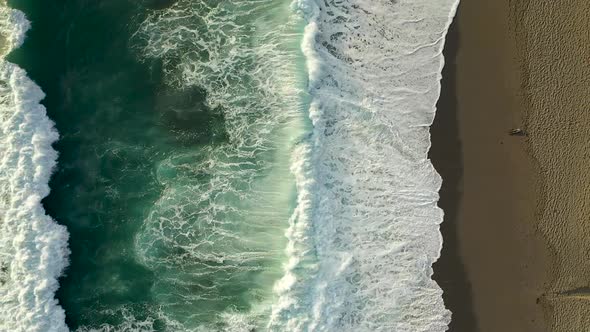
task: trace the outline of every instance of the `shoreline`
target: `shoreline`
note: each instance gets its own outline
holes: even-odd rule
[[[462,0],[445,45],[446,66],[443,71],[442,92],[435,121],[431,129],[433,145],[429,156],[444,180],[439,204],[445,212],[445,220],[441,226],[444,242],[441,258],[434,266],[434,278],[443,289],[445,305],[453,312],[450,332],[542,331],[563,332],[590,330],[590,230],[587,226],[590,213],[590,178],[587,167],[590,162],[590,36],[587,25],[590,14],[590,3],[583,0],[569,0],[557,3],[541,3],[530,1],[489,1]],[[513,128],[522,128],[526,136],[511,136],[507,133]]]
[[[445,219],[441,227],[444,240],[441,258],[434,266],[434,279],[443,287],[445,304],[454,313],[448,331],[457,332],[535,331],[547,331],[547,315],[541,300],[549,281],[548,266],[552,265],[553,259],[537,226],[539,210],[544,204],[544,181],[529,148],[531,137],[509,136],[509,130],[516,128],[527,129],[527,119],[521,91],[522,72],[516,57],[517,45],[521,42],[514,33],[510,21],[510,1],[488,1],[462,0],[445,47],[446,65],[443,72],[442,92],[435,121],[431,130],[433,145],[430,153],[433,163],[443,178],[440,205],[445,212]]]
[[[437,111],[435,119],[430,129],[431,139],[431,148],[429,152],[429,157],[443,180],[439,193],[440,197],[438,205],[444,212],[444,220],[440,226],[440,230],[443,237],[443,245],[439,259],[433,265],[434,273],[433,278],[443,290],[443,298],[445,305],[452,313],[452,319],[449,327],[451,331],[476,331],[476,323],[473,309],[471,289],[460,253],[457,235],[455,229],[459,211],[459,204],[462,194],[461,183],[463,178],[462,143],[459,134],[459,127],[457,107],[457,100],[456,73],[457,67],[456,60],[459,44],[459,34],[457,18],[461,10],[460,6],[446,36],[446,40],[443,53],[445,58],[445,62],[442,72],[441,91],[437,106]],[[457,320],[455,312],[460,312],[461,318]]]

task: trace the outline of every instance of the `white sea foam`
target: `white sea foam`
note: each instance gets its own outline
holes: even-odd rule
[[[430,145],[428,130],[438,96],[444,36],[456,7],[454,0],[357,1],[349,0],[297,0],[294,6],[308,18],[302,45],[308,66],[313,134],[296,146],[291,169],[297,184],[297,206],[289,222],[286,272],[273,288],[277,297],[267,329],[277,331],[444,331],[451,317],[442,302],[440,289],[432,279],[432,263],[438,258],[442,241],[438,228],[443,214],[436,206],[441,180],[426,157]],[[0,59],[0,331],[67,331],[63,312],[54,297],[58,277],[67,263],[67,232],[46,216],[39,201],[49,193],[48,180],[57,156],[51,145],[58,136],[39,101],[45,96],[19,67]],[[302,124],[290,125],[299,110],[297,80],[286,60],[295,61],[286,51],[278,54],[273,46],[280,44],[272,31],[263,34],[261,46],[254,50],[260,58],[268,58],[253,76],[251,85],[233,87],[227,83],[244,75],[240,70],[243,54],[228,46],[247,33],[232,22],[218,31],[237,29],[233,37],[208,41],[199,39],[200,30],[168,24],[179,17],[199,17],[194,12],[177,4],[155,22],[145,21],[148,57],[177,59],[189,46],[197,49],[167,77],[172,85],[206,84],[211,106],[227,105],[229,132],[233,144],[250,149],[221,151],[215,165],[201,160],[199,156],[166,160],[162,165],[164,175],[168,163],[215,170],[219,181],[224,184],[230,176],[243,176],[226,157],[228,152],[238,153],[236,160],[248,159],[255,152],[289,147],[302,130]],[[29,25],[21,12],[2,8],[0,12],[0,33],[6,36],[6,50],[19,46]],[[103,325],[92,331],[154,331],[154,319],[140,320],[130,316],[121,326]],[[225,312],[222,317],[232,331],[251,330],[254,326],[248,314]],[[197,199],[195,185],[183,191],[170,184],[168,203],[178,199],[181,206],[189,206],[185,199]],[[241,92],[249,96],[254,88],[268,108],[249,102],[239,109]],[[205,50],[220,56],[205,65],[199,61],[199,42],[207,42]],[[193,250],[189,258],[204,254],[197,242],[172,244]],[[176,263],[145,255],[145,264],[158,266]],[[270,114],[253,123],[249,115],[255,108]],[[270,123],[280,128],[276,137],[264,131]],[[286,191],[276,183],[262,183],[275,186],[273,193]],[[195,230],[192,224],[178,224],[180,229]],[[231,257],[216,245],[223,260]],[[247,256],[236,254],[235,261]],[[204,258],[219,259],[213,254]]]
[[[122,322],[117,325],[113,325],[104,323],[98,327],[89,327],[83,326],[77,329],[76,332],[155,332],[157,331],[154,326],[154,319],[151,317],[142,320],[137,318],[126,308],[123,308],[117,312],[114,312],[114,310],[106,310],[113,314],[120,314],[122,318]],[[184,332],[186,331],[178,330],[178,332]]]
[[[306,116],[305,93],[305,72],[299,70],[304,61],[299,51],[299,40],[304,21],[290,10],[290,0],[240,0],[219,2],[202,0],[179,0],[167,9],[152,12],[142,23],[131,40],[140,57],[148,63],[154,59],[161,63],[167,88],[176,91],[190,91],[190,87],[198,87],[206,92],[206,102],[211,112],[221,114],[227,139],[207,147],[194,147],[185,152],[177,150],[168,158],[159,163],[157,171],[158,180],[165,189],[153,207],[136,237],[136,255],[144,265],[157,272],[159,278],[152,289],[153,297],[163,305],[166,317],[181,321],[188,330],[202,325],[216,331],[248,331],[265,326],[274,297],[273,283],[282,276],[281,262],[284,258],[285,239],[282,235],[287,226],[294,204],[294,180],[289,171],[291,150],[304,134],[309,121]]]
[[[294,4],[308,19],[302,48],[307,60],[311,98],[310,117],[314,126],[309,153],[300,155],[296,163],[307,165],[293,168],[299,183],[298,187],[307,215],[298,226],[294,221],[287,235],[290,239],[289,258],[285,276],[275,289],[280,296],[268,328],[278,331],[366,331],[429,332],[446,331],[451,313],[444,307],[441,290],[432,279],[432,264],[439,258],[442,240],[439,228],[444,213],[436,206],[441,180],[426,155],[430,147],[429,127],[434,118],[436,102],[439,96],[445,34],[456,11],[457,0],[379,0],[371,1],[345,0],[296,0]],[[315,254],[318,264],[311,269],[308,263]]]
[[[67,231],[45,214],[41,201],[49,192],[48,183],[57,155],[50,145],[59,137],[40,102],[44,97],[43,92],[26,75],[23,69],[0,58],[0,331],[23,332],[48,332],[67,331],[64,319],[64,312],[55,299],[55,292],[58,287],[57,279],[67,263]],[[0,8],[0,32],[7,43],[4,47],[3,55],[21,44],[29,24],[22,12],[6,8]]]

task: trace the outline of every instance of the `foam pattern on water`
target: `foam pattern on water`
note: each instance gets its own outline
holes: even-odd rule
[[[159,281],[154,287],[154,294],[167,318],[180,322],[184,327],[234,331],[250,331],[265,324],[274,295],[272,286],[282,275],[286,241],[284,235],[295,205],[295,181],[290,172],[291,153],[301,140],[307,120],[305,110],[305,75],[298,63],[303,63],[299,47],[303,20],[293,12],[286,1],[253,0],[229,1],[180,0],[167,9],[155,12],[144,21],[132,40],[144,62],[160,61],[167,87],[178,90],[198,87],[206,92],[208,109],[224,118],[224,140],[220,143],[176,153],[160,163],[156,171],[157,179],[164,189],[137,237],[137,255],[145,265],[157,272]]]
[[[151,294],[159,306],[147,308],[139,318],[133,310],[113,313],[124,318],[123,324],[81,327],[79,331],[249,331],[265,329],[275,331],[445,331],[451,315],[443,306],[440,289],[432,279],[432,263],[438,258],[442,241],[439,230],[443,212],[436,206],[441,180],[426,157],[430,144],[428,129],[433,119],[438,96],[444,36],[456,7],[454,0],[357,1],[351,0],[297,0],[290,9],[286,2],[266,0],[180,0],[147,16],[131,41],[142,60],[161,64],[167,89],[183,93],[196,87],[206,92],[208,110],[222,117],[224,125],[215,144],[178,150],[162,159],[153,170],[163,193],[150,212],[136,238],[136,257],[159,276]],[[45,95],[18,67],[0,59],[0,331],[67,331],[63,312],[54,297],[58,278],[67,263],[67,232],[46,216],[40,202],[49,192],[48,181],[57,156],[51,145],[58,137],[40,102]],[[3,54],[20,44],[29,25],[21,12],[1,8],[0,32],[6,45]],[[307,59],[309,91],[305,91],[298,41],[303,37],[302,49]],[[299,18],[292,9],[306,16],[308,24],[302,37]],[[175,109],[180,119],[193,109]],[[312,119],[313,128],[307,127],[306,115]]]
[[[37,332],[67,331],[63,311],[54,296],[58,286],[58,278],[67,264],[67,231],[45,214],[41,201],[49,192],[48,182],[57,157],[51,145],[59,136],[40,102],[44,97],[43,91],[27,77],[25,72],[15,65],[0,59],[0,331]],[[21,44],[29,24],[22,12],[0,7],[0,32],[7,43],[6,52]]]
[[[422,332],[445,331],[450,320],[450,312],[444,308],[441,288],[431,279],[433,262],[439,257],[442,241],[439,227],[444,213],[436,206],[441,180],[426,155],[430,146],[429,127],[434,118],[436,102],[439,96],[444,38],[457,5],[455,0],[368,1],[338,0],[315,1],[299,0],[294,4],[309,20],[302,47],[307,58],[312,99],[310,114],[314,126],[309,171],[315,182],[311,188],[310,231],[318,262],[317,272],[281,288],[281,304],[274,313],[269,328],[278,331],[371,331]],[[294,253],[300,257],[309,257],[309,250]]]

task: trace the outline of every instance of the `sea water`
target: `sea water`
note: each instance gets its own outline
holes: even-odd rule
[[[444,37],[457,4],[454,1],[146,0],[71,1],[67,3],[15,1],[9,5],[23,11],[33,23],[24,44],[7,59],[27,70],[3,61],[0,331],[445,331],[451,315],[443,306],[440,289],[430,278],[442,241],[438,227],[443,215],[436,205],[441,179],[426,158],[430,144],[428,128],[433,119],[439,86]],[[28,24],[22,13],[4,8],[2,32],[8,46],[18,47]],[[47,185],[57,154],[50,146],[58,137],[50,119],[54,121],[61,138],[53,146],[60,154],[51,182],[51,194]],[[47,98],[29,77],[44,89]]]
[[[48,182],[58,154],[50,145],[58,138],[53,124],[46,115],[46,110],[40,103],[44,96],[40,88],[26,76],[24,70],[4,59],[5,54],[20,45],[30,25],[22,12],[9,9],[2,4],[0,10],[1,57],[0,62],[0,331],[66,331],[63,309],[57,304],[54,294],[58,287],[57,279],[67,264],[67,232],[63,226],[59,226],[46,214],[41,205],[41,201],[49,192]]]
[[[308,19],[302,46],[309,68],[309,92],[312,98],[309,111],[313,124],[311,143],[310,176],[317,182],[310,188],[312,199],[311,217],[313,228],[308,231],[315,247],[313,254],[319,263],[313,272],[298,275],[300,282],[282,293],[281,300],[286,303],[270,322],[281,330],[311,331],[445,331],[451,315],[444,307],[441,290],[432,279],[432,264],[439,257],[442,241],[439,226],[444,213],[436,206],[441,180],[426,155],[430,146],[429,127],[434,118],[436,102],[439,96],[444,38],[457,6],[455,1],[347,1],[333,0],[312,2],[302,0],[295,3]],[[300,252],[299,256],[306,257],[310,252]]]

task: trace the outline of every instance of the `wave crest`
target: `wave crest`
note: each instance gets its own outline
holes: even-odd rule
[[[26,76],[25,70],[0,58],[0,270],[0,331],[49,332],[67,331],[64,312],[55,298],[55,293],[58,288],[58,278],[67,264],[68,251],[67,246],[68,233],[64,227],[56,224],[45,212],[40,201],[50,192],[48,184],[51,173],[56,163],[57,154],[51,146],[59,137],[40,102],[45,97],[40,88]],[[0,32],[4,38],[4,55],[21,44],[30,25],[22,12],[6,8],[0,8]]]
[[[450,312],[444,308],[441,289],[432,279],[432,264],[439,258],[442,241],[439,227],[444,215],[437,205],[441,179],[426,156],[430,147],[429,127],[434,118],[436,102],[439,96],[444,38],[457,6],[456,0],[357,1],[351,0],[298,0],[293,3],[308,19],[302,49],[307,58],[310,92],[312,99],[309,116],[313,123],[308,171],[315,181],[309,211],[310,225],[308,230],[318,263],[314,275],[280,288],[282,304],[274,313],[273,329],[279,331],[377,331],[422,332],[445,331],[450,320]],[[300,272],[302,264],[288,269]]]

